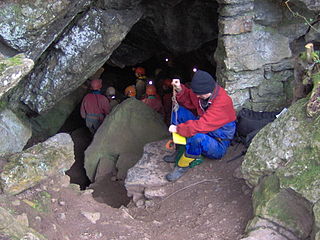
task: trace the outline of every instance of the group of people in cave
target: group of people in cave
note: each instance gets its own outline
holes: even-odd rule
[[[178,76],[162,76],[155,82],[147,77],[145,69],[141,67],[133,68],[136,78],[136,84],[127,86],[124,92],[125,98],[135,98],[145,103],[162,115],[164,120],[168,126],[168,131],[185,139],[185,143],[175,143],[175,151],[172,155],[164,156],[164,161],[168,163],[175,163],[174,170],[166,175],[167,181],[176,181],[192,168],[202,162],[204,157],[212,159],[219,159],[224,156],[234,136],[236,129],[236,112],[234,108],[232,100],[225,90],[219,86],[211,74],[202,70],[195,70],[190,84],[183,83]],[[102,79],[95,79],[91,81],[91,92],[86,95],[83,100],[81,106],[81,116],[86,120],[86,124],[90,131],[94,134],[102,122],[106,115],[108,115],[113,107],[123,100],[117,97],[115,87],[108,87],[104,95],[101,91],[102,85]],[[174,111],[172,111],[172,95],[179,108],[174,107]]]

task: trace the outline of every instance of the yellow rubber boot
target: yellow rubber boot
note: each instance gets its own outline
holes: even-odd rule
[[[189,169],[189,167],[190,163],[194,161],[196,159],[192,158],[186,157],[184,153],[180,158],[177,164],[171,173],[170,173],[166,175],[166,179],[171,182],[174,181],[175,181],[184,175]]]
[[[196,159],[192,158],[186,157],[184,153],[179,160],[177,165],[180,167],[189,167],[190,163],[194,161]]]

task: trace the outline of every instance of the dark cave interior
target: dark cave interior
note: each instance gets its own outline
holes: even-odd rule
[[[206,71],[215,77],[216,69],[215,62],[213,58],[214,53],[217,47],[217,28],[209,33],[211,40],[203,40],[197,39],[199,47],[194,48],[190,51],[174,51],[168,46],[164,46],[154,34],[154,32],[149,22],[143,19],[134,25],[121,44],[102,67],[103,71],[100,77],[103,81],[102,94],[110,86],[114,87],[119,95],[123,95],[125,87],[135,84],[136,80],[134,73],[133,68],[138,67],[145,67],[147,79],[152,79],[154,84],[159,88],[159,84],[163,79],[170,78],[179,78],[182,83],[190,82],[192,78],[194,68]],[[84,152],[91,142],[92,137],[85,125],[85,121],[80,116],[80,102],[70,115],[58,132],[68,132],[71,136],[75,145],[75,156],[76,162],[66,173],[71,177],[71,183],[79,184],[81,189],[85,189],[90,185],[90,181],[86,175],[84,167]],[[105,203],[113,207],[118,207],[128,204],[130,200],[126,195],[126,191],[123,182],[113,180],[110,176],[105,178],[105,188],[100,190],[96,189],[93,195],[97,200]],[[124,56],[123,53],[129,50],[133,45],[135,50],[130,52],[129,56]],[[106,191],[113,192],[109,196],[102,193]],[[210,4],[216,10],[217,3]],[[217,17],[207,16],[203,18],[212,19]],[[90,79],[88,79],[85,84],[89,87]],[[177,38],[181,38],[178,34],[177,32]],[[143,34],[140,33],[143,28]],[[184,41],[180,39],[176,41]]]

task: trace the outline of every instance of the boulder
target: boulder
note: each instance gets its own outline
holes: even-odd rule
[[[23,147],[24,147],[31,136],[32,133],[30,124],[25,121],[21,120],[15,113],[8,109],[3,109],[0,113],[0,136],[1,134],[0,143],[0,155],[3,155],[15,153],[22,151]]]
[[[96,72],[108,59],[112,53],[120,44],[133,25],[138,21],[142,14],[139,9],[129,11],[123,10],[115,10],[111,9],[107,10],[95,8],[91,8],[78,17],[71,27],[68,28],[44,55],[42,61],[38,64],[27,78],[25,86],[22,93],[21,100],[37,113],[43,112],[51,108],[60,100],[68,95],[82,84],[88,78]]]
[[[96,133],[92,142],[85,152],[85,168],[88,176],[91,181],[94,181],[95,179],[111,172],[116,168],[117,170],[117,177],[120,179],[124,179],[128,169],[132,167],[141,157],[143,153],[143,148],[146,143],[157,141],[169,137],[169,132],[161,116],[146,104],[133,98],[129,98],[114,108],[112,112],[108,115]]]
[[[17,217],[11,214],[8,210],[1,207],[0,208],[0,227],[1,231],[0,236],[1,239],[20,239],[45,240],[46,238],[42,236],[42,235],[30,228],[22,224],[18,221]]]
[[[22,152],[13,155],[8,158],[8,163],[4,165],[3,170],[0,174],[0,182],[3,192],[9,194],[17,194],[25,190],[38,184],[49,177],[59,173],[65,174],[63,173],[70,168],[74,161],[73,143],[71,137],[65,133],[60,133],[50,138],[44,142],[36,145]]]
[[[151,199],[162,198],[168,195],[170,191],[170,188],[167,188],[168,182],[165,177],[171,170],[170,164],[163,161],[163,156],[167,155],[172,154],[172,151],[167,150],[165,147],[167,140],[161,140],[163,141],[154,142],[146,144],[144,148],[144,152],[142,157],[133,167],[128,170],[127,176],[125,182],[125,187],[126,187],[128,196],[133,198],[133,200],[135,203],[142,199]]]
[[[290,188],[300,194],[311,202],[316,203],[320,198],[320,191],[318,187],[320,183],[319,169],[320,163],[320,137],[319,118],[311,119],[306,116],[305,105],[308,99],[302,99],[291,106],[287,112],[277,119],[263,128],[255,137],[249,147],[242,166],[242,171],[247,182],[252,186],[257,186],[260,177],[276,173],[280,180],[280,184],[282,188]]]
[[[320,213],[318,205],[320,198],[319,184],[320,184],[319,168],[320,164],[320,137],[319,118],[308,118],[306,112],[306,104],[309,99],[301,99],[289,108],[287,112],[283,114],[277,119],[265,126],[254,138],[244,158],[241,169],[244,177],[249,185],[254,187],[253,201],[255,218],[248,224],[247,231],[256,231],[258,221],[262,228],[269,228],[281,234],[276,227],[268,227],[265,225],[271,223],[281,227],[286,234],[291,233],[295,237],[287,237],[287,239],[306,239],[312,234],[316,239],[319,235],[319,225]],[[267,223],[261,225],[261,221],[267,221]]]
[[[32,60],[25,57],[24,54],[19,54],[15,56],[10,58],[6,58],[0,59],[0,98],[7,92],[18,84],[23,77],[26,76],[33,67],[34,66],[34,62]]]

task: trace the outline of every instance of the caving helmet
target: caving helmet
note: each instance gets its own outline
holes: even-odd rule
[[[136,89],[134,85],[130,85],[132,86],[128,86],[125,90],[125,95],[131,97],[135,97],[136,95]]]
[[[106,95],[109,96],[115,95],[116,91],[115,93],[115,88],[113,87],[108,87],[106,90]]]
[[[144,75],[145,75],[145,69],[142,67],[139,67],[135,68],[134,72],[135,70],[135,74]]]
[[[93,79],[90,84],[91,85],[91,89],[94,90],[100,90],[102,87],[102,80],[100,79]]]
[[[148,96],[152,95],[152,96],[156,95],[157,91],[156,92],[156,87],[153,85],[148,85],[146,88],[146,93]]]

